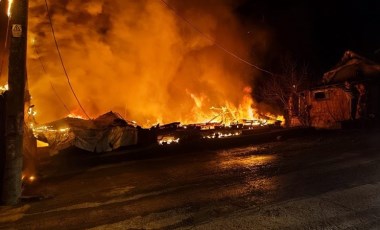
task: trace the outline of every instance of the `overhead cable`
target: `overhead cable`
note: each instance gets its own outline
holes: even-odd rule
[[[49,82],[52,89],[55,95],[64,107],[69,114],[71,113],[71,112],[66,105],[62,99],[59,95],[55,88],[50,79],[49,78]],[[44,64],[42,59],[35,44],[33,44],[33,46],[38,57],[38,59],[45,74],[47,75],[47,71]]]
[[[193,23],[183,16],[173,7],[170,4],[163,0],[159,0],[168,8],[178,17],[184,21],[189,25],[196,31],[206,39],[211,42],[217,47],[231,56],[244,63],[262,72],[272,75],[274,75],[273,73],[258,66],[238,56],[238,55],[231,51],[226,48],[220,44],[213,38],[209,36],[199,29]]]
[[[88,119],[91,119],[88,114],[87,114],[75,92],[73,87],[70,81],[70,78],[68,74],[65,66],[63,60],[58,44],[55,34],[55,31],[53,26],[48,4],[47,0],[45,0],[45,3],[48,17],[50,24],[51,29],[54,39],[55,44],[59,57],[63,70],[70,88],[77,102],[81,109]]]

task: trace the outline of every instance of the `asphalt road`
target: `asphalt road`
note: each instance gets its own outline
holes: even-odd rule
[[[118,162],[100,164],[89,166],[81,159],[72,166],[80,169],[68,174],[46,176],[46,179],[39,179],[27,189],[30,194],[42,195],[45,199],[36,200],[32,197],[17,207],[0,207],[0,229],[82,229],[86,228],[105,229],[174,229],[178,228],[217,229],[335,229],[345,228],[366,229],[380,229],[380,131],[338,131],[336,132],[318,132],[304,136],[261,144],[251,144],[230,148],[162,154],[158,157],[146,157],[130,160],[126,154],[125,159]]]

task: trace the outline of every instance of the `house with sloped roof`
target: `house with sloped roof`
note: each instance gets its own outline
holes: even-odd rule
[[[380,117],[380,65],[351,51],[346,51],[338,64],[323,75],[321,84],[308,90],[299,93],[296,100],[292,106],[293,114],[291,121],[291,126],[297,126],[301,125],[319,128],[340,128],[345,124],[351,121],[361,121],[377,123]]]

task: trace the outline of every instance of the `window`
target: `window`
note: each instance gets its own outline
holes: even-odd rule
[[[322,91],[318,91],[320,92],[315,92],[314,95],[314,99],[317,100],[323,100],[327,99],[327,97],[326,92]]]

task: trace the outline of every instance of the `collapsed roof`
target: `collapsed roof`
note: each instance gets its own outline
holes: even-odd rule
[[[56,153],[61,150],[66,149],[73,146],[91,152],[104,152],[111,151],[120,147],[137,144],[137,130],[134,126],[130,125],[119,115],[113,112],[109,112],[104,114],[93,120],[87,120],[76,118],[69,118],[69,117],[36,127],[34,130],[37,139],[48,143],[50,148],[51,153]]]
[[[380,64],[376,63],[357,54],[351,51],[346,51],[343,56],[340,62],[331,70],[325,73],[323,76],[322,82],[325,84],[340,83],[346,81],[352,81],[359,80],[370,79],[374,77],[380,77]]]

